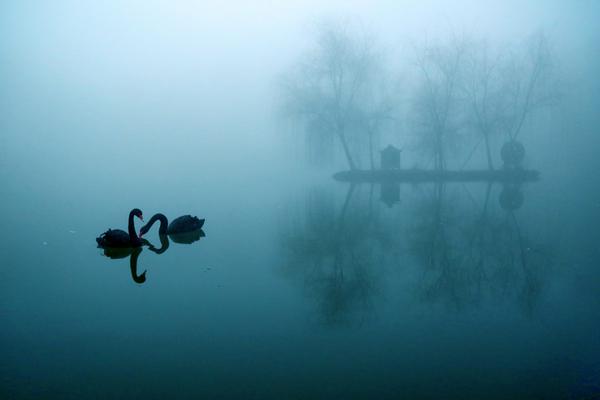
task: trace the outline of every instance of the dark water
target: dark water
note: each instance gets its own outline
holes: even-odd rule
[[[352,188],[327,177],[290,182],[274,173],[210,179],[207,173],[191,178],[156,172],[154,178],[88,180],[90,171],[66,170],[50,179],[42,169],[17,182],[7,177],[2,196],[6,202],[0,239],[2,266],[0,270],[0,386],[2,398],[438,398],[583,398],[600,393],[600,258],[597,231],[600,209],[598,196],[582,196],[577,189],[581,183],[542,176],[542,181],[518,187],[478,184],[377,186],[361,185]],[[125,229],[127,214],[132,207],[141,207],[146,218],[159,211],[172,218],[189,213],[206,218],[205,237],[191,244],[174,243],[160,256],[144,248],[138,258],[138,275],[147,270],[144,284],[133,281],[128,258],[109,260],[95,245],[94,238],[108,227]],[[155,228],[146,237],[160,247]]]

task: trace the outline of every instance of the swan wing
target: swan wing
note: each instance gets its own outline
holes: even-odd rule
[[[131,246],[130,238],[128,233],[122,230],[118,229],[114,230],[110,229],[104,233],[96,239],[99,246],[102,247],[127,247]]]

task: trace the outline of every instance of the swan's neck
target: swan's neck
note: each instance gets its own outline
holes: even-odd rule
[[[135,232],[134,215],[132,211],[129,215],[128,224],[128,231],[131,242],[135,242],[139,241],[136,231]]]
[[[159,213],[155,214],[149,222],[153,224],[158,220],[160,223],[159,229],[159,233],[160,235],[164,235],[167,233],[168,223],[167,217],[163,214]]]

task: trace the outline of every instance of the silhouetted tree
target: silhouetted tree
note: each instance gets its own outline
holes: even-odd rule
[[[541,108],[552,104],[558,97],[558,85],[554,71],[554,63],[548,40],[544,32],[533,34],[525,43],[524,49],[513,53],[510,58],[505,70],[506,88],[507,92],[506,96],[507,104],[504,122],[504,127],[508,136],[512,140],[516,140],[522,130],[524,124],[531,114]]]
[[[368,141],[369,161],[371,170],[375,170],[375,147],[377,140],[383,129],[384,124],[393,120],[394,103],[389,88],[389,83],[386,79],[385,74],[381,74],[377,79],[369,93],[370,98],[363,102],[364,105],[357,114],[357,125],[366,133]]]
[[[455,38],[445,43],[439,43],[435,45],[427,45],[418,50],[417,59],[419,82],[414,104],[414,110],[419,130],[422,147],[433,155],[435,169],[443,171],[446,167],[446,148],[449,143],[455,141],[454,135],[459,131],[462,116],[459,97],[461,81],[463,75],[466,44],[463,39]]]
[[[502,63],[505,61],[501,55],[494,51],[487,41],[471,44],[466,59],[466,73],[462,88],[465,95],[467,119],[484,141],[488,167],[492,171],[494,167],[490,141],[492,136],[502,132],[503,124],[508,100],[506,83],[502,73]]]

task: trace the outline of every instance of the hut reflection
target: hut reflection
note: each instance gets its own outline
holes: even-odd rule
[[[387,207],[391,208],[395,205],[400,202],[400,184],[396,182],[385,182],[380,185],[381,190],[380,191],[380,198],[381,202],[385,204]]]

